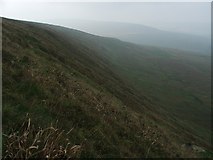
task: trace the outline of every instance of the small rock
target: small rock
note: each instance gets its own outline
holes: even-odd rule
[[[192,149],[195,151],[201,153],[201,152],[205,152],[205,150],[201,147],[194,145],[193,144]]]

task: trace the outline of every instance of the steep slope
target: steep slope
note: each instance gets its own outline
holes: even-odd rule
[[[149,99],[137,91],[117,73],[119,69],[114,63],[116,58],[112,61],[112,54],[116,52],[115,48],[125,48],[127,44],[117,40],[99,37],[77,31],[59,27],[47,25],[3,19],[3,108],[3,133],[8,134],[15,128],[20,126],[21,120],[26,113],[30,113],[35,124],[43,127],[47,126],[50,122],[58,120],[59,126],[66,131],[73,127],[72,134],[70,138],[73,144],[82,144],[83,147],[81,157],[176,157],[199,156],[194,152],[179,148],[184,143],[193,141],[198,145],[205,146],[205,144],[188,132],[174,125],[163,115],[168,114],[164,110],[160,112],[156,110],[156,104],[151,103]],[[106,45],[113,43],[116,47],[103,48],[102,43]],[[106,51],[110,49],[115,51]]]
[[[72,37],[75,39],[80,41],[94,50],[111,63],[111,68],[127,81],[140,92],[136,94],[142,93],[151,98],[150,102],[155,102],[157,107],[153,110],[159,110],[167,115],[172,117],[172,119],[176,125],[178,124],[188,129],[191,133],[195,134],[208,143],[210,143],[211,119],[211,58],[207,55],[201,55],[191,52],[179,50],[155,47],[140,46],[110,38],[106,38],[89,35],[86,36],[81,33],[72,33],[68,34],[67,30],[63,28],[56,28],[60,29],[60,33],[64,33],[64,36]],[[160,110],[164,108],[164,111]],[[165,113],[165,110],[169,112]]]

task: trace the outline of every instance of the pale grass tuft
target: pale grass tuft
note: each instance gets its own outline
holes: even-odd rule
[[[6,137],[6,143],[4,144],[5,150],[5,154],[4,152],[3,158],[22,158],[26,159],[33,158],[64,158],[66,159],[71,158],[75,158],[79,157],[81,150],[82,146],[80,145],[71,145],[67,136],[73,129],[73,128],[69,131],[66,133],[64,133],[64,130],[61,130],[52,124],[48,127],[43,129],[40,126],[37,130],[32,124],[32,122],[28,114],[26,119],[23,123],[21,127],[18,131],[15,131],[8,135],[4,134],[2,135]]]

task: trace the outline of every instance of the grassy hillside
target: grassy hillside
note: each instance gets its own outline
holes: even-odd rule
[[[81,33],[72,33],[68,34],[67,30],[63,28],[56,28],[67,37],[72,37],[75,39],[80,41],[94,50],[111,63],[111,68],[124,79],[131,84],[138,91],[149,97],[150,101],[155,104],[156,108],[154,109],[164,113],[168,116],[171,116],[176,126],[178,124],[188,129],[192,133],[204,140],[205,142],[210,144],[211,120],[211,57],[208,55],[201,55],[191,52],[187,52],[180,50],[170,49],[155,47],[140,46],[110,38],[106,38],[89,35],[86,36]],[[163,107],[164,111],[161,111]],[[168,113],[164,112],[168,111]]]
[[[73,128],[69,139],[73,145],[82,145],[81,153],[78,157],[198,157],[202,155],[192,150],[181,147],[185,143],[194,143],[205,148],[209,146],[200,139],[182,126],[174,122],[169,113],[155,101],[144,95],[149,95],[145,88],[143,92],[134,88],[132,84],[134,79],[129,72],[129,69],[134,70],[128,63],[132,63],[138,55],[144,56],[140,54],[141,47],[113,39],[94,36],[89,34],[65,28],[47,25],[3,19],[3,68],[3,133],[7,135],[12,133],[20,127],[27,112],[31,116],[33,124],[37,127],[45,127],[49,126],[51,122],[58,120],[58,126],[63,130],[68,131]],[[3,153],[5,153],[5,146],[3,146]],[[136,63],[132,67],[138,67]],[[3,139],[3,144],[6,140],[7,139]],[[130,62],[125,58],[129,58]],[[142,85],[138,81],[138,85]]]
[[[154,102],[177,118],[181,125],[185,126],[206,141],[210,143],[211,119],[211,56],[205,56],[197,55],[178,50],[149,47],[138,47],[134,48],[131,44],[127,44],[123,47],[117,48],[117,46],[114,47],[114,42],[107,45],[110,55],[110,59],[119,74],[134,86],[139,91],[146,95]]]

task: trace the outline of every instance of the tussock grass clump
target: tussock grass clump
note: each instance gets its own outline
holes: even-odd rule
[[[58,128],[56,123],[54,127],[52,124],[48,127],[43,129],[39,127],[37,129],[31,122],[31,120],[27,114],[26,118],[21,126],[17,131],[14,131],[10,134],[8,135],[2,134],[6,137],[4,147],[5,153],[3,154],[3,158],[22,158],[26,159],[33,158],[64,158],[62,159],[74,158],[79,157],[81,150],[82,145],[73,145],[69,142],[68,135],[71,133],[72,129],[66,133],[65,131]]]

